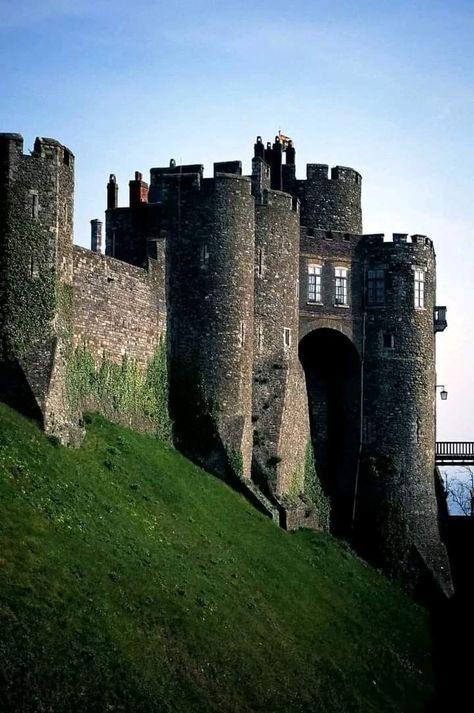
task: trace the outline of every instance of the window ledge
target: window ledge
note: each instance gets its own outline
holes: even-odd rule
[[[333,307],[337,308],[348,309],[349,309],[350,305],[346,303],[333,303]]]
[[[320,301],[307,301],[306,304],[310,306],[322,306],[324,303]]]

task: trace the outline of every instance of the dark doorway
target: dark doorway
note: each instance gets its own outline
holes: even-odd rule
[[[305,373],[309,407],[311,434],[314,450],[317,473],[324,490],[331,500],[331,531],[338,536],[348,536],[351,530],[352,510],[360,437],[360,360],[357,350],[347,337],[335,329],[321,328],[311,332],[302,339],[299,346],[299,356]]]

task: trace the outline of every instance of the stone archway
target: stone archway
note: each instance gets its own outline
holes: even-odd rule
[[[360,381],[361,369],[360,358],[354,345],[349,338],[337,330],[328,328],[319,328],[310,332],[300,340],[299,357],[305,373],[310,420],[310,425],[317,472],[324,490],[331,500],[331,530],[335,535],[346,536],[350,534],[355,483],[360,441]]]

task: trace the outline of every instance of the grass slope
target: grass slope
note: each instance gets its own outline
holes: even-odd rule
[[[240,495],[152,438],[127,431],[93,416],[84,446],[75,452],[53,444],[37,426],[0,404],[0,710],[5,711],[240,711],[340,711],[348,712],[420,711],[431,693],[428,626],[426,614],[384,578],[329,536],[308,531],[287,534],[253,509]]]

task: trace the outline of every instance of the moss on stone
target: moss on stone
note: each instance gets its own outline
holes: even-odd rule
[[[145,368],[125,354],[121,363],[114,362],[104,353],[99,366],[86,344],[77,347],[68,358],[67,383],[70,399],[79,409],[97,411],[117,422],[141,430],[154,431],[161,440],[172,443],[172,426],[168,409],[168,399],[169,391],[165,341],[161,340],[153,356]]]

